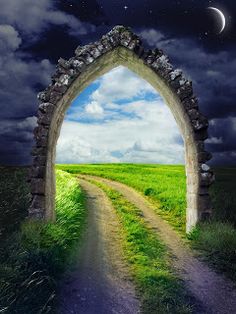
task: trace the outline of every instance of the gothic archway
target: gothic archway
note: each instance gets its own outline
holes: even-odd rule
[[[68,60],[60,59],[58,63],[56,72],[52,78],[52,82],[48,88],[39,94],[38,125],[34,131],[36,145],[33,150],[33,162],[31,174],[31,185],[32,201],[29,211],[29,216],[33,218],[51,220],[55,218],[54,208],[55,204],[55,177],[54,168],[56,149],[56,145],[65,113],[72,101],[79,93],[96,79],[118,65],[122,65],[133,71],[152,85],[163,98],[170,109],[178,125],[184,141],[187,183],[187,192],[186,227],[187,233],[199,221],[209,217],[212,210],[208,188],[213,181],[213,174],[206,162],[211,158],[211,154],[204,150],[204,141],[207,137],[208,120],[199,112],[197,99],[193,96],[192,83],[185,78],[179,69],[174,69],[166,55],[160,49],[145,50],[139,37],[133,33],[130,29],[123,26],[116,26],[111,31],[96,42],[76,49],[75,56]]]

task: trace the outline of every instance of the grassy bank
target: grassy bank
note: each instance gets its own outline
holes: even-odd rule
[[[156,212],[166,219],[173,226],[184,235],[185,233],[185,221],[186,199],[185,194],[186,188],[184,166],[160,165],[112,164],[99,165],[58,165],[59,168],[75,174],[78,173],[95,175],[119,181],[133,187],[147,197],[156,205]],[[212,221],[207,224],[200,224],[189,237],[192,246],[198,249],[202,256],[214,267],[236,281],[236,177],[236,166],[229,168],[215,168],[216,180],[215,184],[211,187],[210,191],[212,198],[214,211]]]
[[[123,241],[124,255],[129,264],[141,301],[142,307],[142,313],[147,314],[188,313],[192,313],[192,308],[190,304],[190,300],[185,291],[180,281],[171,270],[170,261],[170,257],[165,246],[157,236],[145,223],[140,210],[124,198],[121,194],[104,184],[92,180],[91,182],[103,189],[112,202],[121,223],[121,230]]]
[[[85,218],[85,213],[83,205],[83,195],[78,185],[78,181],[71,175],[62,171],[57,171],[57,185],[56,208],[57,219],[55,224],[50,224],[32,223],[27,222],[23,224],[20,231],[13,232],[6,241],[1,241],[0,268],[1,283],[0,284],[0,306],[1,313],[15,313],[19,314],[46,313],[56,313],[56,297],[57,281],[69,260],[75,244],[77,244],[83,229]]]

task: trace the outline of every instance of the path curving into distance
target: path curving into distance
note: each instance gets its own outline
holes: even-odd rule
[[[91,179],[105,184],[121,193],[128,201],[132,203],[143,212],[144,219],[162,239],[169,249],[173,256],[172,263],[174,269],[184,281],[186,287],[198,302],[204,306],[204,313],[200,314],[236,314],[236,287],[231,281],[222,275],[218,274],[211,269],[203,262],[196,258],[190,248],[187,247],[179,235],[172,229],[170,225],[154,212],[153,205],[151,204],[138,192],[124,184],[103,178],[89,175],[80,175],[79,177],[87,180]]]
[[[80,185],[86,196],[86,206],[88,213],[88,224],[87,229],[82,240],[82,244],[79,250],[78,261],[73,270],[66,274],[61,283],[59,297],[60,301],[58,313],[63,314],[138,314],[140,306],[139,302],[135,294],[135,290],[130,280],[127,266],[122,257],[121,236],[119,232],[119,223],[114,210],[109,200],[103,191],[96,186],[84,180],[80,180]]]

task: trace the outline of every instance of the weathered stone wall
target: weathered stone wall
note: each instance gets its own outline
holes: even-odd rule
[[[186,228],[188,232],[200,220],[209,218],[212,210],[208,189],[215,177],[206,162],[211,158],[211,154],[204,150],[204,141],[207,137],[208,120],[199,112],[198,101],[193,94],[192,83],[185,78],[179,69],[174,69],[166,55],[160,49],[145,50],[139,37],[129,29],[122,26],[116,26],[99,41],[76,49],[75,56],[67,60],[59,59],[56,71],[52,78],[52,82],[45,91],[39,93],[38,125],[34,131],[36,144],[32,152],[33,156],[33,163],[31,171],[31,185],[32,201],[29,211],[30,217],[37,219],[55,219],[54,209],[55,203],[55,179],[54,166],[57,140],[59,136],[65,113],[71,102],[80,92],[100,76],[119,65],[125,66],[149,82],[163,98],[172,111],[183,137],[185,145],[185,152],[187,183],[187,221]]]

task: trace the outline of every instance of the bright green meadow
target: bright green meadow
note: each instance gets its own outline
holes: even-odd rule
[[[122,182],[134,188],[150,200],[155,206],[156,212],[169,222],[182,236],[186,237],[185,233],[186,207],[186,185],[185,168],[181,165],[157,165],[123,164],[93,164],[91,165],[57,165],[58,168],[73,174],[86,174],[98,176]],[[188,237],[190,244],[200,252],[201,256],[209,262],[216,269],[224,273],[232,279],[236,281],[236,195],[236,167],[227,168],[215,168],[216,181],[212,186],[210,190],[212,198],[214,210],[213,218],[211,222],[199,225]]]

